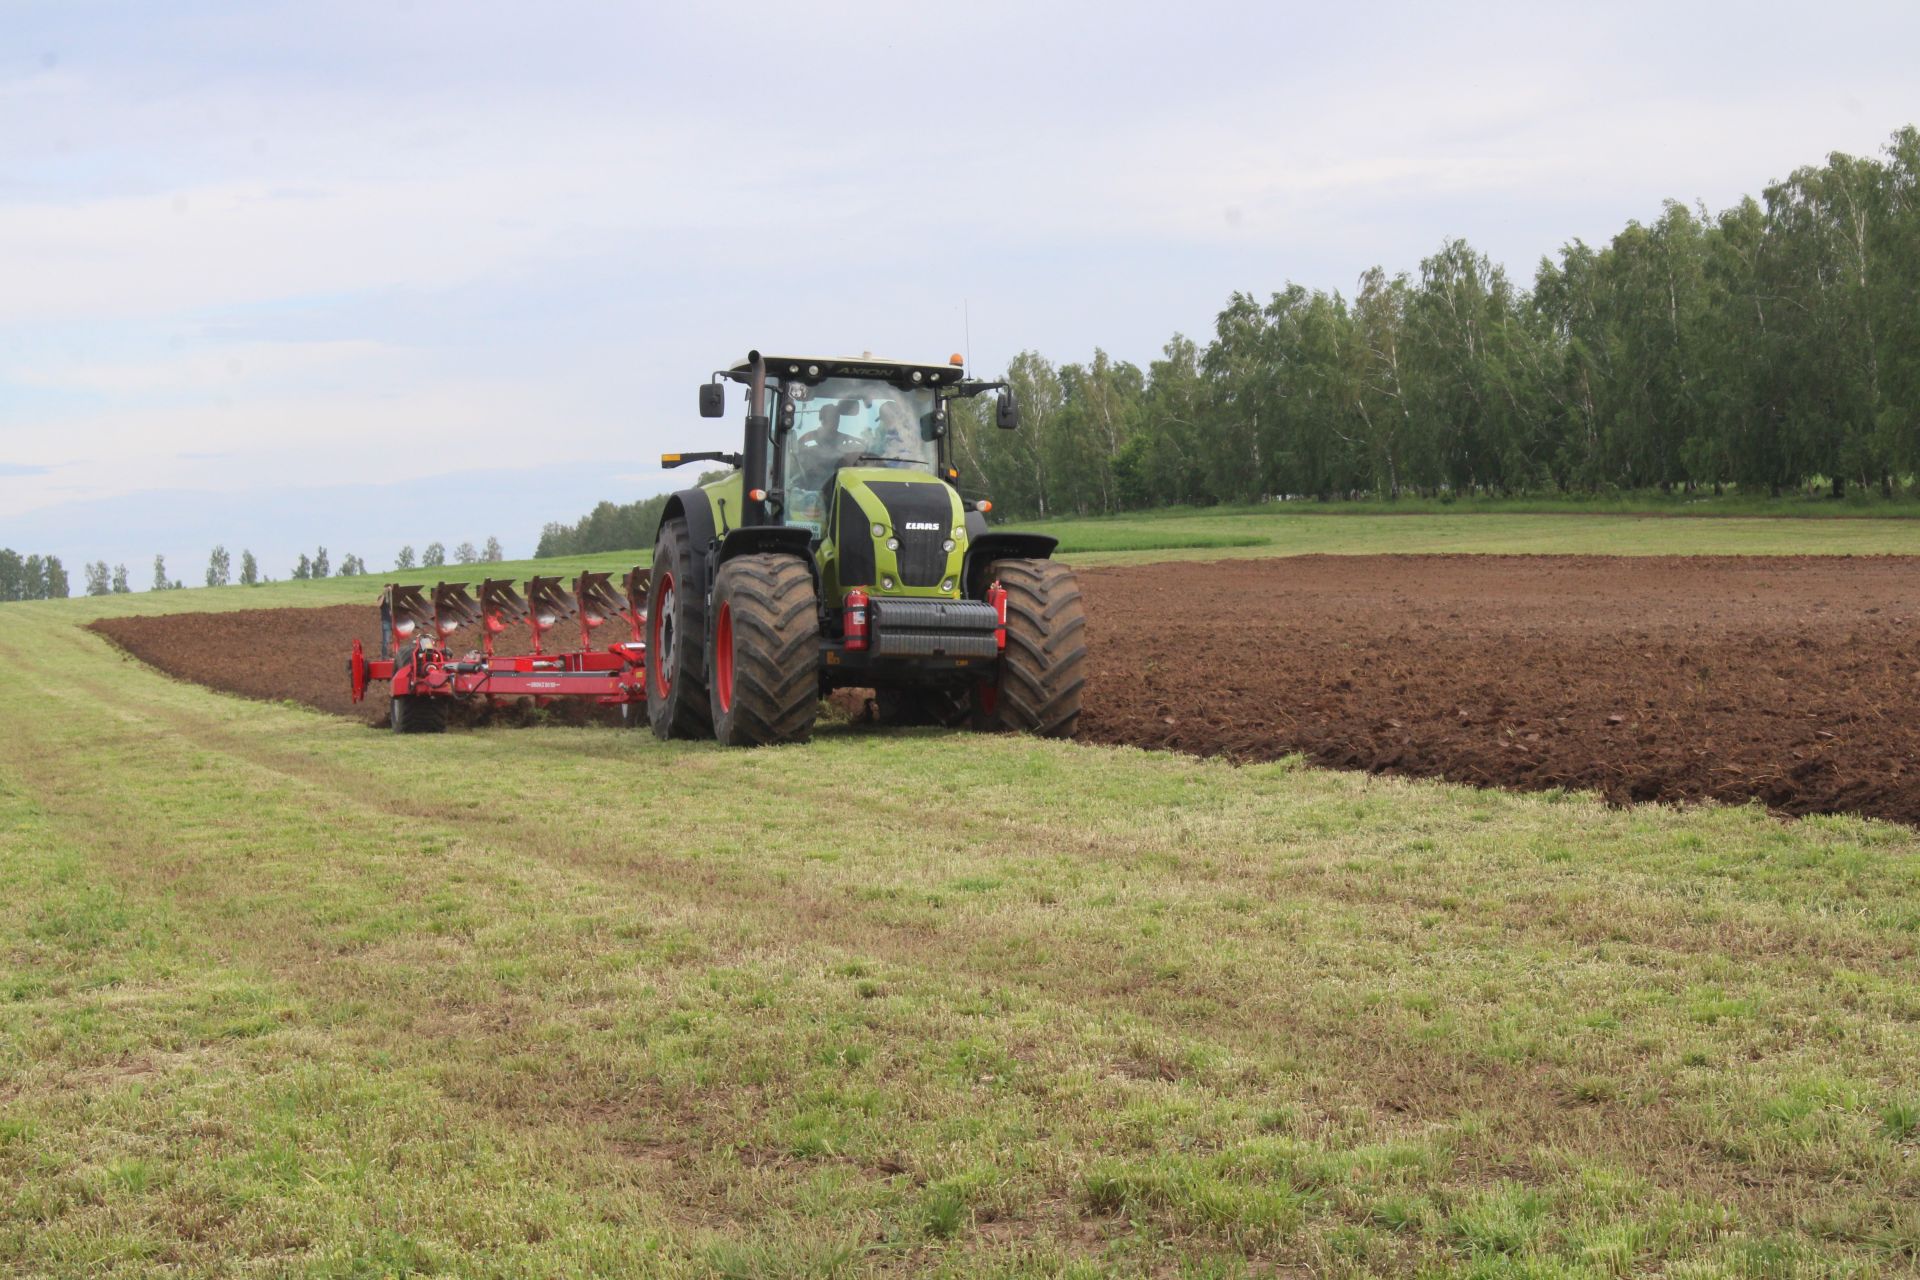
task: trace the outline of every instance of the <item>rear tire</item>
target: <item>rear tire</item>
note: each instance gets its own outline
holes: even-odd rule
[[[664,523],[657,539],[647,597],[646,716],[655,735],[661,739],[709,737],[713,731],[709,698],[706,653],[706,604],[695,575],[695,554],[683,518]]]
[[[751,554],[727,561],[717,575],[713,599],[714,627],[711,711],[714,735],[724,746],[755,746],[805,742],[811,737],[819,705],[819,622],[817,597],[809,564],[788,554]]]
[[[1006,645],[994,678],[974,691],[974,724],[977,729],[1023,732],[1046,737],[1069,737],[1077,724],[1087,663],[1084,607],[1074,573],[1064,565],[1049,560],[1010,559],[993,562],[988,571],[990,580],[998,580],[1007,593]]]
[[[440,733],[445,731],[448,719],[447,698],[422,695],[396,695],[390,699],[390,723],[394,732],[403,734]]]

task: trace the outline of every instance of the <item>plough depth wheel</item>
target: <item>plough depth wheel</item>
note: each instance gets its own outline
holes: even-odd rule
[[[394,732],[404,734],[445,732],[448,718],[448,702],[444,698],[416,695],[398,695],[391,698],[390,723]]]

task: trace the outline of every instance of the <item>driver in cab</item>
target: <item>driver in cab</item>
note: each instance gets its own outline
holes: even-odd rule
[[[819,407],[816,427],[797,439],[794,446],[793,483],[796,487],[818,492],[824,490],[839,466],[856,459],[866,446],[859,438],[841,433],[839,428],[842,412],[838,404],[828,403]]]

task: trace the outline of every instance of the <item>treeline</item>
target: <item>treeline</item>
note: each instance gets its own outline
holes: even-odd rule
[[[535,553],[536,558],[569,556],[652,547],[659,520],[670,494],[659,495],[624,504],[602,501],[588,514],[573,524],[550,522],[544,526]],[[686,487],[702,485],[729,473],[722,471],[702,473]]]
[[[536,558],[571,556],[652,546],[658,521],[670,494],[662,494],[625,504],[602,501],[576,523],[549,522],[544,526],[535,551]]]
[[[1035,351],[1020,354],[1007,371],[1022,407],[1023,430],[1000,434],[978,401],[955,419],[966,488],[988,492],[1005,515],[1099,514],[1161,505],[1337,498],[1716,489],[1777,494],[1823,481],[1837,497],[1854,485],[1893,495],[1920,469],[1920,132],[1906,127],[1877,159],[1836,154],[1715,215],[1671,202],[1652,224],[1631,223],[1604,246],[1574,241],[1539,265],[1529,289],[1462,240],[1448,241],[1414,273],[1365,272],[1352,297],[1290,285],[1266,300],[1234,294],[1204,345],[1177,334],[1145,369],[1096,351],[1091,361],[1056,365]]]
[[[258,560],[250,550],[242,550],[237,567],[226,546],[213,547],[203,576],[206,587],[253,586],[275,580],[260,573]],[[288,577],[296,581],[367,575],[370,571],[365,559],[349,552],[335,565],[327,548],[320,545],[312,555],[301,552]],[[97,561],[84,566],[85,593],[94,597],[131,591],[127,566]],[[490,536],[481,549],[462,541],[453,552],[453,563],[466,564],[503,561],[504,552],[498,539]],[[170,576],[164,554],[154,556],[150,589],[156,591],[183,589],[186,583]],[[448,553],[442,543],[429,543],[417,561],[419,566],[435,567],[448,563]],[[396,569],[416,568],[416,553],[410,545],[402,548],[396,558]],[[56,557],[47,559],[57,576],[58,595],[67,595],[67,581]],[[6,583],[10,556],[18,560],[11,551],[0,551],[0,584]],[[41,557],[29,557],[28,566],[40,565]],[[0,595],[0,600],[38,597]]]
[[[426,545],[416,561],[415,549],[410,544],[402,547],[396,556],[395,569],[406,570],[421,567],[440,567],[449,563],[448,552],[444,544],[437,541]],[[489,536],[482,548],[476,548],[471,541],[463,541],[452,550],[452,563],[460,565],[501,562],[504,558],[503,548],[498,538]],[[367,573],[364,561],[358,561],[357,573]],[[327,575],[323,572],[313,575],[323,577]]]
[[[0,602],[64,598],[70,594],[70,584],[65,570],[58,556],[33,554],[23,555],[9,548],[0,548]]]
[[[534,548],[534,558],[592,555],[597,551],[631,551],[637,547],[651,547],[670,493],[656,493],[633,503],[600,503],[573,524],[550,522],[540,532],[540,545]],[[706,472],[692,484],[705,484],[727,472]]]

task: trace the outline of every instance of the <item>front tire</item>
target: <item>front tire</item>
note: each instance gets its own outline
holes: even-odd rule
[[[978,729],[1021,732],[1046,737],[1069,737],[1077,724],[1087,663],[1084,607],[1076,577],[1067,566],[1050,560],[1010,559],[993,562],[987,573],[1007,591],[1006,645],[993,680],[975,689],[973,722]]]
[[[756,746],[803,742],[811,738],[819,704],[819,607],[811,570],[805,562],[788,554],[742,555],[723,564],[715,581],[711,713],[714,735],[725,746]]]
[[[704,738],[712,735],[705,648],[707,607],[695,573],[695,554],[683,518],[664,523],[657,539],[647,597],[646,714],[653,731],[659,739]]]

